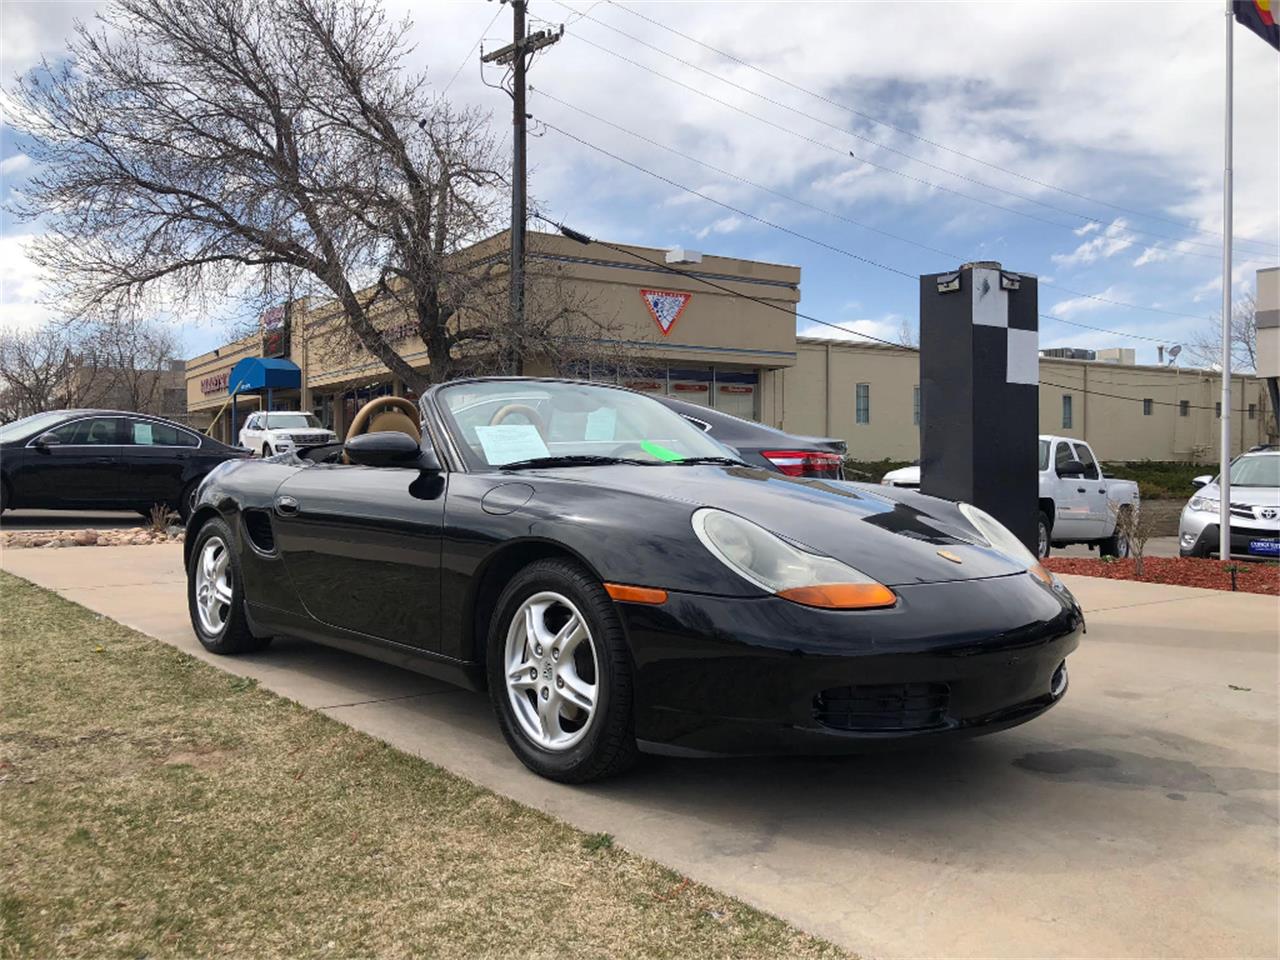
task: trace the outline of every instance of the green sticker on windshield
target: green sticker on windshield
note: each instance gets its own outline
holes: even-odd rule
[[[683,455],[675,452],[652,441],[644,440],[640,445],[645,452],[662,461],[669,462],[678,461],[684,459]]]

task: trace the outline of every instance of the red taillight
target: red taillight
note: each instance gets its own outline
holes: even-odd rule
[[[782,473],[789,476],[801,476],[839,479],[842,474],[843,457],[839,454],[808,451],[781,451],[763,451],[762,455],[768,460]]]

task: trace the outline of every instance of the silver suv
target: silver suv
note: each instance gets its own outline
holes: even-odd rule
[[[1260,448],[1241,455],[1232,462],[1230,475],[1231,495],[1231,554],[1238,556],[1280,559],[1280,449]],[[1192,482],[1198,489],[1182,511],[1179,527],[1179,546],[1181,556],[1207,557],[1218,553],[1220,493],[1217,477],[1206,475],[1195,478]]]

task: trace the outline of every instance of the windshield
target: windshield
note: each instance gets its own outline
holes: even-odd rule
[[[265,415],[264,429],[324,429],[316,416],[308,413],[289,412],[285,413],[278,412]]]
[[[11,422],[0,427],[0,443],[13,441],[41,433],[65,419],[67,415],[65,411],[56,411],[36,414]]]
[[[1039,441],[1039,471],[1047,471],[1049,463],[1049,442],[1043,439]]]
[[[1232,487],[1260,487],[1275,488],[1280,487],[1280,455],[1265,455],[1239,458],[1231,467],[1230,480]]]
[[[438,396],[451,432],[470,469],[481,469],[549,457],[606,457],[660,464],[704,457],[735,457],[733,453],[654,399],[623,390],[579,382],[485,381],[464,382],[442,388]]]

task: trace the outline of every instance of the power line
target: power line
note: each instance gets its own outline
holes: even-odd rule
[[[609,151],[544,120],[539,120],[543,126],[588,148],[678,189],[754,221],[815,245],[858,261],[909,279],[915,283],[918,279],[918,275],[901,270],[784,226],[717,199]],[[1088,328],[1121,337],[1146,340],[1164,344],[1165,340],[1093,327]],[[1040,318],[1077,326],[1084,325],[1050,314],[1040,313]],[[1160,310],[1129,305],[1139,309]]]
[[[566,237],[584,245],[594,243],[646,263],[687,280],[699,282],[733,296],[748,300],[781,312],[792,318],[800,318],[878,343],[904,350],[904,345],[845,327],[759,297],[738,291],[703,276],[679,270],[670,265],[643,255],[624,247],[586,235],[546,216],[535,212],[532,216],[554,226]]]
[[[488,32],[494,25],[502,12],[501,4],[493,17],[472,46],[446,85],[441,92],[441,96],[446,94],[474,54]]]
[[[534,212],[532,216],[554,226],[564,236],[584,245],[595,244],[633,258],[688,281],[698,282],[732,296],[748,300],[781,312],[792,318],[799,318],[877,343],[900,349],[913,349],[902,344],[876,337],[737,290],[703,276],[682,271],[666,263],[643,255],[631,249],[589,236],[543,214]],[[1132,402],[1143,402],[1151,398],[1131,397],[1105,393],[1079,386],[1062,384],[1041,380],[1040,385],[1096,396]],[[1152,404],[1180,407],[1184,401],[1162,401],[1151,399]],[[1186,400],[1189,409],[1216,409],[1211,407],[1191,404]]]
[[[590,149],[685,192],[717,205],[738,215],[858,261],[915,281],[917,275],[852,252],[822,240],[804,234],[712,197],[693,188],[689,187],[596,145],[544,120],[540,120],[543,126]]]
[[[564,100],[540,88],[536,88],[539,95],[641,141],[720,174],[734,179],[772,195],[831,217],[962,263],[975,258],[946,251],[898,234],[875,227],[832,210],[792,196],[657,141],[647,135],[639,133]],[[1203,316],[1131,303],[1100,295],[1072,289],[1050,280],[1038,280],[1043,285],[1055,287],[1065,293],[1111,305],[1189,319],[1204,320],[1212,319]],[[1166,341],[1134,334],[1137,339],[1148,339],[1159,344]],[[1074,324],[1103,332],[1114,332],[1079,324]]]
[[[1118,211],[1171,224],[1177,227],[1221,240],[1222,233],[1203,229],[1192,224],[1092,197],[1000,165],[926,137],[882,119],[858,110],[776,74],[637,11],[616,0],[608,0],[611,4],[627,13],[697,45],[752,71],[869,122],[879,125],[917,141],[1038,186]],[[1276,250],[1277,244],[1249,237],[1233,237],[1233,243],[1247,242],[1266,247],[1270,251]],[[582,16],[625,36],[630,36],[589,14],[594,5]],[[631,38],[653,49],[660,49],[635,38]],[[556,0],[562,7],[568,5]]]
[[[891,174],[958,197],[1018,216],[1075,233],[1077,227],[964,192],[867,159],[854,153],[809,136],[736,105],[624,55],[575,32],[573,38],[708,100],[797,138],[838,154],[851,157],[859,162]],[[1182,256],[1192,256],[1217,261],[1220,255],[1175,249],[1168,252]],[[1202,245],[1195,241],[1177,239],[1158,234],[1152,235],[1184,244]],[[1135,234],[1148,233],[1126,226],[1125,230]],[[857,136],[841,130],[848,135]]]

